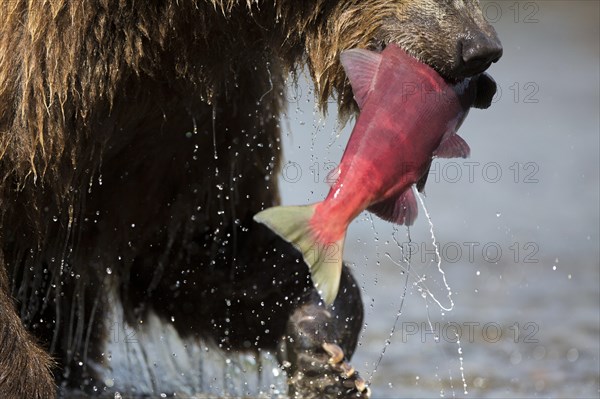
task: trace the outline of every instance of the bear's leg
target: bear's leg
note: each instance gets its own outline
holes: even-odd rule
[[[363,306],[358,286],[348,269],[344,266],[338,296],[330,308],[324,307],[318,294],[313,288],[306,302],[294,310],[288,321],[281,351],[280,360],[288,369],[290,397],[312,398],[321,397],[325,394],[332,397],[369,397],[370,392],[364,380],[347,361],[355,350],[363,319]]]
[[[16,312],[13,301],[9,294],[8,278],[0,252],[0,398],[20,398],[43,399],[56,398],[56,389],[51,372],[52,361],[49,355],[34,342],[31,336],[26,330]]]
[[[278,204],[277,176],[280,154],[280,116],[283,106],[283,74],[275,60],[249,63],[249,65],[267,65],[267,68],[240,68],[222,94],[213,97],[211,105],[199,104],[189,108],[188,126],[172,130],[196,132],[180,147],[175,147],[165,163],[168,179],[154,178],[148,180],[162,182],[152,195],[144,195],[160,205],[152,223],[161,228],[152,239],[138,243],[133,263],[126,274],[121,292],[126,316],[130,325],[137,325],[145,317],[144,312],[151,309],[163,320],[168,320],[182,337],[209,337],[224,351],[276,351],[286,335],[297,336],[301,328],[312,329],[306,323],[295,326],[289,319],[300,312],[315,312],[314,319],[332,326],[331,330],[299,347],[290,346],[290,359],[297,371],[305,371],[303,360],[311,356],[322,366],[316,373],[326,374],[332,394],[350,391],[362,386],[356,375],[348,377],[354,388],[342,385],[349,380],[340,378],[348,367],[344,362],[329,364],[328,350],[338,356],[337,345],[349,356],[354,349],[362,321],[362,305],[359,292],[349,275],[345,276],[338,306],[331,312],[331,318],[326,320],[306,267],[297,251],[264,226],[253,221],[253,217],[259,210]],[[157,146],[162,150],[150,159],[154,165],[176,144],[165,142]],[[135,181],[147,181],[145,172],[157,169],[150,164],[129,175]],[[300,395],[311,396],[302,384],[292,382],[292,390]],[[167,120],[184,121],[187,117],[170,115]],[[173,215],[184,215],[178,223],[171,223]],[[144,200],[135,202],[131,210],[135,211]],[[136,191],[149,191],[147,184]],[[191,151],[196,143],[198,154]],[[107,178],[103,188],[109,187]]]
[[[10,354],[8,340],[2,338],[2,327],[10,332],[17,331],[14,347],[20,345],[21,349],[12,354],[14,356],[22,351],[27,363],[31,363],[31,367],[39,367],[37,379],[27,376],[30,385],[32,381],[43,381],[48,373],[45,365],[50,357],[35,346],[24,341],[29,335],[23,335],[18,331],[23,328],[31,334],[52,357],[54,380],[52,386],[57,385],[59,395],[71,388],[91,393],[96,392],[103,382],[98,380],[97,367],[105,361],[102,348],[106,338],[106,326],[105,299],[107,292],[104,281],[87,262],[75,262],[87,266],[75,268],[69,261],[57,261],[60,256],[51,256],[51,252],[46,252],[46,256],[16,260],[14,264],[6,263],[6,269],[11,272],[8,279],[13,285],[12,294],[9,300],[16,318],[20,312],[20,318],[13,320],[4,310],[4,300],[0,300],[1,309],[0,324],[0,375],[4,364],[13,365],[19,359],[9,360],[2,354],[3,350]],[[19,309],[15,309],[14,303],[18,304]],[[19,381],[12,376],[11,380]],[[19,370],[14,366],[10,369]]]
[[[167,273],[161,280],[151,296],[149,305],[165,320],[170,320],[181,336],[203,336],[213,341],[224,351],[245,352],[269,351],[280,354],[279,360],[288,373],[289,393],[302,398],[321,397],[368,397],[368,391],[363,381],[346,361],[353,354],[362,325],[363,309],[359,288],[347,269],[343,271],[339,295],[331,308],[325,308],[310,280],[309,271],[296,250],[265,227],[246,218],[240,223],[243,228],[236,229],[236,254],[234,258],[226,251],[215,259],[218,266],[203,265],[202,256],[192,260],[188,270],[185,274],[186,287],[174,290],[181,273]],[[150,256],[146,261],[150,263],[155,257]],[[127,308],[136,308],[132,303]]]
[[[203,331],[210,331],[214,340],[227,350],[272,350],[277,347],[278,359],[288,374],[289,394],[301,398],[318,398],[369,397],[369,391],[364,381],[347,361],[354,354],[363,321],[363,306],[359,287],[347,268],[343,269],[338,296],[331,307],[326,308],[311,282],[308,268],[296,250],[262,225],[249,222],[247,232],[238,231],[239,258],[245,260],[234,265],[231,275],[235,277],[228,282],[222,279],[206,286],[212,287],[200,303],[212,303],[211,307],[200,307],[202,315],[198,320],[211,320],[212,325],[203,327]]]

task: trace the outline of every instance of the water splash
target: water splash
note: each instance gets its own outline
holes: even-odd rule
[[[393,258],[389,253],[385,253],[385,257],[389,259],[393,264],[399,267],[406,276],[404,291],[398,313],[396,315],[396,319],[387,340],[374,369],[369,378],[369,384],[382,359],[396,329],[396,325],[401,314],[407,287],[408,278],[414,279],[413,286],[416,288],[424,302],[427,324],[429,330],[434,336],[434,340],[436,343],[440,342],[440,335],[436,333],[431,316],[430,301],[434,302],[440,310],[443,320],[446,312],[451,312],[454,308],[454,303],[452,299],[452,290],[447,281],[444,270],[442,269],[441,260],[439,249],[434,231],[433,223],[430,215],[421,196],[418,195],[421,205],[428,220],[429,226],[429,230],[435,251],[437,267],[438,272],[442,275],[443,284],[448,294],[449,305],[445,306],[439,301],[429,288],[426,282],[427,278],[426,274],[422,274],[411,268],[411,243],[410,230],[407,230],[408,243],[403,244],[399,242],[395,234],[397,230],[394,226],[394,233],[392,237],[401,251],[401,259],[399,260]],[[465,395],[468,394],[466,379],[464,373],[464,366],[463,349],[459,337],[454,330],[456,341],[460,374]],[[448,368],[448,380],[452,397],[456,397],[452,368]],[[440,396],[444,398],[446,394],[443,387],[440,391]],[[440,374],[436,372],[435,376],[442,385]]]
[[[273,91],[274,86],[273,83],[272,76],[270,68],[270,62],[267,61],[266,64],[266,70],[268,74],[268,78],[270,86],[268,90],[264,93],[263,93],[258,102],[257,106],[260,105],[260,104],[264,98],[266,96]]]
[[[376,363],[375,366],[369,376],[367,384],[371,385],[372,380],[379,367],[387,349],[391,344],[394,333],[395,334],[400,317],[402,314],[403,309],[408,287],[408,282],[410,275],[411,263],[411,256],[410,245],[409,248],[408,255],[404,254],[403,247],[399,242],[395,234],[396,234],[398,230],[394,225],[394,232],[392,236],[394,240],[401,250],[404,263],[406,264],[406,275],[402,294],[400,304],[397,311],[394,322],[387,339],[386,340],[384,346]],[[409,244],[412,243],[410,234],[410,230],[407,226],[407,239]],[[386,257],[390,257],[388,253],[386,253]]]
[[[95,369],[102,381],[111,381],[111,386],[100,388],[114,395],[118,392],[121,397],[146,394],[156,398],[166,392],[168,397],[239,397],[281,398],[287,390],[286,373],[279,368],[275,354],[266,351],[246,352],[248,353],[223,351],[216,342],[196,337],[182,337],[171,323],[157,316],[153,311],[149,311],[141,324],[134,326],[124,321],[124,310],[115,291],[109,295],[110,312],[107,316],[110,326],[111,338],[103,349],[105,365]]]
[[[429,305],[426,299],[427,295],[438,305],[440,309],[446,312],[453,311],[455,303],[452,299],[452,292],[451,288],[447,282],[445,273],[441,266],[441,258],[434,231],[433,222],[422,197],[417,191],[416,193],[429,224],[431,237],[435,251],[437,262],[437,267],[438,271],[442,276],[443,283],[447,293],[447,297],[450,303],[450,307],[444,307],[436,297],[427,288],[424,292],[427,294],[424,298],[427,311],[427,320],[430,328],[433,332],[433,326],[430,318],[429,309]],[[463,349],[458,335],[454,332],[456,339],[457,350],[459,355],[459,369],[460,371],[464,394],[468,395],[468,388],[464,372],[464,366]],[[448,369],[449,374],[450,386],[452,390],[452,396],[455,397],[452,374],[450,369]],[[440,340],[437,334],[434,338],[436,342]]]
[[[212,108],[212,133],[213,143],[214,153],[213,155],[215,160],[219,159],[218,158],[217,148],[216,131],[217,108],[216,102],[216,100]],[[194,122],[194,128],[196,129],[195,123],[195,119]]]
[[[429,224],[431,237],[435,251],[437,262],[437,271],[441,274],[443,283],[445,288],[447,292],[447,297],[451,305],[448,307],[443,306],[439,300],[432,294],[430,290],[425,290],[426,295],[430,296],[431,299],[444,311],[448,312],[452,311],[454,307],[454,303],[452,299],[452,292],[451,288],[447,282],[445,273],[441,266],[441,258],[437,241],[435,236],[434,229],[431,217],[426,207],[423,199],[421,195],[417,191],[416,193]],[[423,281],[421,280],[416,282],[417,285]]]

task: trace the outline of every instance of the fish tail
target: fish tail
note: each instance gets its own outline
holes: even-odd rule
[[[302,206],[281,206],[269,208],[260,212],[254,216],[254,220],[267,226],[280,237],[294,246],[301,254],[310,271],[313,284],[327,305],[332,304],[337,295],[339,287],[342,267],[342,257],[345,234],[339,239],[334,241],[320,238],[320,234],[314,230],[310,222],[315,212],[316,204]]]

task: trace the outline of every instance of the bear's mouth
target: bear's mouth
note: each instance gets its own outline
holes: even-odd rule
[[[457,76],[453,74],[446,73],[443,69],[426,62],[412,52],[408,49],[398,44],[404,51],[412,57],[434,69],[446,82],[452,85],[459,84],[466,79],[476,79],[477,95],[473,107],[483,109],[488,108],[492,103],[497,90],[497,86],[495,81],[489,74],[485,72],[492,62],[486,64],[482,64],[479,68],[473,69],[463,69],[466,73],[465,75]],[[382,41],[377,41],[368,47],[369,50],[380,53],[386,48],[389,43]]]
[[[490,107],[494,100],[497,89],[497,85],[494,79],[488,74],[488,73],[484,72],[476,76],[477,82],[477,92],[474,104],[473,106],[476,108],[483,109]]]
[[[457,84],[468,78],[471,78],[483,74],[498,59],[487,62],[478,63],[468,66],[463,65],[459,62],[457,66],[439,65],[433,62],[430,62],[417,54],[409,47],[402,45],[402,43],[394,43],[400,47],[408,54],[419,61],[429,66],[433,69],[447,82],[451,84]],[[381,40],[372,44],[369,49],[376,52],[381,52],[386,48],[389,43]]]
[[[457,76],[453,74],[448,73],[445,68],[435,64],[435,63],[428,62],[417,54],[409,47],[405,46],[401,43],[394,43],[412,57],[416,59],[420,62],[425,64],[429,66],[433,69],[447,82],[451,84],[456,84],[471,76]],[[391,43],[381,40],[376,42],[369,46],[369,50],[380,53]]]
[[[405,47],[400,44],[396,44],[400,47],[408,54],[419,61],[429,66],[433,69],[447,82],[453,85],[458,84],[468,78],[477,79],[477,97],[475,101],[474,107],[482,109],[488,108],[491,105],[497,90],[497,86],[495,80],[489,74],[485,72],[496,60],[487,63],[483,63],[471,68],[461,68],[462,73],[459,75],[449,72],[445,69],[427,62],[420,57],[408,48]],[[384,41],[378,41],[368,48],[371,50],[380,53],[386,48],[389,43]]]

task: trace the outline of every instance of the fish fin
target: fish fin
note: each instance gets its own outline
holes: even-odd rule
[[[364,49],[352,49],[341,52],[340,60],[349,79],[351,84],[355,99],[359,107],[362,108],[373,86],[373,81],[379,67],[382,58],[381,54]]]
[[[424,191],[426,183],[430,170],[431,166],[431,162],[430,162],[425,173],[421,176],[421,178],[417,181],[416,186],[418,192],[424,193]]]
[[[398,224],[409,226],[413,224],[417,216],[418,210],[416,199],[413,190],[411,185],[411,187],[398,196],[389,198],[370,206],[367,210],[375,214],[384,220]]]
[[[440,158],[467,158],[470,154],[470,148],[469,146],[462,137],[455,133],[451,133],[447,138],[442,141],[438,148],[434,151],[433,155]]]
[[[315,211],[316,204],[303,206],[281,206],[269,208],[258,213],[254,216],[254,220],[267,226],[280,237],[294,246],[302,255],[304,262],[308,265],[313,283],[322,298],[327,305],[332,304],[338,293],[341,275],[344,237],[335,243],[319,243],[309,223]]]
[[[335,167],[329,171],[326,177],[326,181],[328,185],[333,186],[336,182],[338,179],[340,175],[340,170],[339,166]]]

